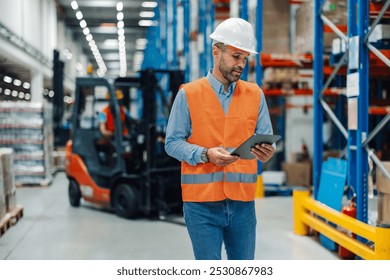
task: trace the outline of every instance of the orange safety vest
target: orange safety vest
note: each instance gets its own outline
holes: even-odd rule
[[[183,85],[189,109],[192,127],[192,133],[186,142],[208,148],[217,147],[222,147],[226,149],[233,149],[237,147],[255,132],[261,100],[260,89],[257,84],[247,82],[239,80],[234,91],[227,115],[226,115],[215,93],[206,78],[200,79]],[[240,201],[252,201],[255,197],[257,177],[257,160],[239,160],[224,167],[217,166],[210,162],[193,166],[183,161],[181,181],[183,201],[192,202],[206,202],[223,200],[227,198]]]
[[[114,133],[115,129],[114,117],[113,116],[110,109],[110,106],[107,105],[102,111],[104,112],[107,118],[107,121],[105,125],[107,130],[113,133]],[[126,116],[125,113],[124,109],[120,106],[120,116],[122,124],[122,133],[123,135],[127,135],[128,133],[128,131],[125,125]]]

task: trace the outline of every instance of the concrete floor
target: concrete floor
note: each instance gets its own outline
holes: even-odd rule
[[[0,238],[0,259],[21,260],[80,260],[84,259],[97,260],[129,260],[133,259],[142,260],[192,260],[193,256],[190,241],[185,226],[159,221],[152,221],[147,219],[127,220],[118,217],[113,213],[103,210],[82,202],[82,207],[74,208],[69,205],[67,191],[68,182],[63,171],[55,175],[53,182],[49,187],[26,187],[17,189],[17,202],[24,207],[24,216]],[[258,232],[256,252],[256,259],[271,260],[335,260],[339,259],[337,254],[326,249],[313,237],[299,236],[295,235],[292,230],[292,197],[267,197],[262,199],[257,199],[256,204],[258,223]]]

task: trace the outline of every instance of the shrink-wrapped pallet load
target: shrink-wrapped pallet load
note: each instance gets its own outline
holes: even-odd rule
[[[16,195],[15,178],[13,164],[13,150],[10,148],[0,148],[0,158],[2,169],[2,177],[5,201],[6,212],[8,212],[16,206]]]
[[[14,180],[18,186],[33,186],[35,185],[48,186],[52,179],[52,169],[53,162],[52,158],[53,152],[53,139],[52,112],[52,104],[33,102],[9,102],[5,101],[0,103],[0,147],[13,148],[13,162]]]
[[[2,167],[1,160],[0,162],[0,221],[2,217],[3,218],[6,213],[6,204],[5,195],[3,179]]]

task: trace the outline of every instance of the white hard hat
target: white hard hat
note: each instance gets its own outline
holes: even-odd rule
[[[243,19],[239,18],[229,18],[224,21],[218,25],[214,31],[210,36],[210,38],[216,41],[232,46],[236,48],[250,53],[256,54],[259,53],[255,51],[255,41],[254,32],[251,24]]]

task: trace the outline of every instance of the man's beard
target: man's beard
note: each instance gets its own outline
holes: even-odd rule
[[[222,75],[227,81],[231,83],[236,82],[238,81],[242,74],[243,68],[239,66],[237,66],[230,68],[227,66],[223,57],[222,55],[219,66],[219,69]]]

